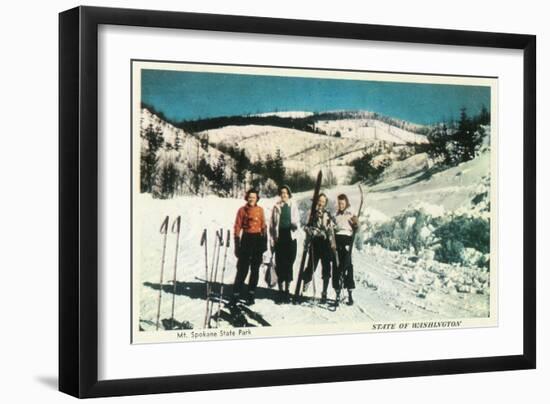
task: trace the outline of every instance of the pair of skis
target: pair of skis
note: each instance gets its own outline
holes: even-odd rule
[[[169,216],[166,216],[160,227],[160,234],[164,235],[162,245],[162,252],[159,287],[158,303],[156,321],[156,330],[158,331],[160,323],[160,316],[164,275],[166,252],[166,248],[168,235],[169,221],[170,221]],[[174,328],[175,322],[174,316],[175,308],[176,283],[177,279],[177,271],[179,248],[179,242],[181,230],[181,216],[178,216],[172,224],[171,232],[176,235],[176,241],[174,259],[173,282],[173,290],[172,301],[171,316],[172,328]]]
[[[204,246],[205,252],[205,271],[206,293],[206,307],[204,323],[204,328],[211,328],[211,318],[213,313],[215,302],[216,304],[213,294],[213,287],[217,281],[220,255],[222,247],[225,247],[222,269],[220,290],[217,301],[216,328],[218,327],[219,320],[223,295],[224,281],[224,276],[226,268],[227,252],[230,245],[230,230],[227,230],[225,243],[223,237],[223,229],[217,230],[215,238],[211,269],[209,275],[208,270],[208,261],[207,230],[204,229],[201,239],[201,246]]]
[[[311,238],[307,234],[304,242],[304,246],[299,269],[294,296],[294,303],[298,303],[300,297],[302,292],[301,288],[302,288],[303,275],[305,268],[306,260],[308,255],[308,251],[311,243]],[[316,184],[314,189],[314,193],[311,207],[307,222],[307,226],[311,226],[315,218],[315,214],[318,202],[322,180],[322,171],[320,170],[317,176]]]

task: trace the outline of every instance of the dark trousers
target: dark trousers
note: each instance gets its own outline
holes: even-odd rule
[[[263,252],[265,251],[265,239],[259,234],[254,234],[244,233],[240,242],[237,264],[237,272],[233,288],[233,293],[238,294],[240,293],[250,269],[250,276],[248,288],[250,292],[255,292],[258,282],[259,272],[259,268],[261,264]]]
[[[339,290],[343,287],[347,289],[354,289],[355,285],[353,271],[353,267],[351,253],[352,236],[336,234],[336,241],[337,251],[339,262],[339,266],[335,268],[333,279],[333,286],[335,290]]]
[[[279,283],[286,282],[291,282],[293,279],[293,265],[296,259],[297,247],[297,242],[291,238],[291,229],[279,229],[279,236],[275,246],[275,261],[276,265],[275,268],[278,280]]]
[[[320,237],[314,237],[310,244],[308,261],[303,274],[303,282],[307,283],[311,281],[314,273],[318,265],[319,261],[321,261],[322,271],[322,276],[323,280],[329,280],[331,276],[331,270],[332,252],[329,241]]]

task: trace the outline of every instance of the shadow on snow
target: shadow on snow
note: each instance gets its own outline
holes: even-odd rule
[[[230,297],[232,293],[232,286],[224,284],[223,294],[220,299],[221,283],[211,283],[211,298],[214,305],[210,325],[216,324],[220,321],[227,323],[233,327],[245,327],[270,326],[270,323],[264,319],[262,315],[243,304],[239,303],[232,306],[228,305]],[[205,301],[206,299],[206,286],[205,282],[176,282],[174,289],[174,284],[168,284],[162,285],[162,291],[166,293],[174,293],[175,295],[186,296],[190,298]],[[277,302],[279,298],[279,291],[261,287],[256,288],[256,300],[268,299]],[[187,321],[179,322],[174,319],[162,319],[162,324],[164,329],[191,329],[194,327]],[[149,287],[155,290],[159,290],[161,284],[148,282],[144,282],[144,286]],[[140,321],[145,322],[152,326],[152,322],[145,320]],[[218,304],[220,304],[219,316],[218,313]]]

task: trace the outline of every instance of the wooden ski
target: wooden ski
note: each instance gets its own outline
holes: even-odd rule
[[[294,303],[296,303],[301,294],[302,280],[309,248],[310,242],[311,242],[310,237],[306,235],[304,242],[304,246],[297,279],[295,291],[294,296]],[[317,205],[319,197],[322,180],[322,171],[319,171],[317,178],[312,201],[310,212],[307,223],[308,226],[311,226],[313,222],[315,216],[315,212]]]

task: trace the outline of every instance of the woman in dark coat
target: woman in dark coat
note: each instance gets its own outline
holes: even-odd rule
[[[292,194],[289,186],[284,185],[279,188],[280,200],[274,205],[269,226],[272,246],[275,257],[275,267],[280,295],[281,295],[281,301],[290,301],[289,292],[289,287],[290,283],[293,279],[293,267],[296,257],[297,247],[296,232],[299,227],[299,213],[297,205],[292,202]]]

